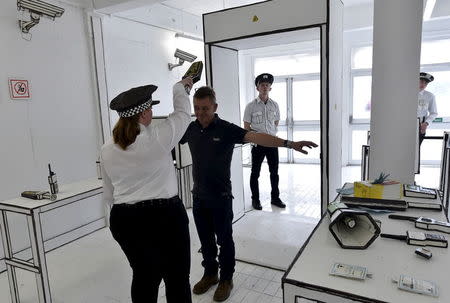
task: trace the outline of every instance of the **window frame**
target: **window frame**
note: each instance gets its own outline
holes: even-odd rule
[[[360,159],[353,159],[353,130],[366,130],[370,129],[370,119],[354,119],[353,108],[354,110],[354,102],[353,90],[355,77],[364,76],[372,76],[372,68],[352,68],[352,64],[354,49],[370,46],[374,45],[370,43],[351,43],[348,49],[349,66],[348,64],[349,71],[348,104],[348,116],[346,117],[347,127],[349,133],[347,137],[348,142],[347,159],[347,165],[360,165]],[[430,64],[420,64],[420,71],[425,70],[429,73],[446,71],[450,73],[450,61],[448,62]],[[443,122],[433,123],[428,127],[431,129],[439,129],[446,130],[450,129],[450,116],[437,116],[443,119]],[[450,39],[450,32],[444,34],[440,33],[440,34],[430,36],[423,39],[422,43],[430,41],[446,40]],[[421,165],[438,165],[441,160],[421,160]]]

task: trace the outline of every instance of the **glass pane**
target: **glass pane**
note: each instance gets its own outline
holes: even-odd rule
[[[440,72],[430,72],[436,79],[428,85],[426,90],[427,90],[435,94],[436,99],[436,103],[438,111],[438,117],[450,117],[450,105],[448,101],[450,98],[450,71],[444,71]]]
[[[294,151],[294,160],[295,162],[299,162],[303,159],[311,159],[320,160],[320,136],[320,131],[316,130],[294,130],[293,139],[295,141],[312,141],[317,144],[319,145],[317,148],[309,149],[310,148],[305,148],[305,149],[308,153],[307,155]]]
[[[353,119],[370,119],[371,94],[371,90],[372,78],[371,76],[354,76],[353,79]]]
[[[301,121],[320,120],[320,80],[313,80],[309,81],[294,81],[293,86],[293,117],[294,121]]]
[[[286,82],[274,82],[272,86],[272,90],[271,90],[269,95],[271,99],[273,99],[278,104],[280,112],[280,122],[285,123],[286,123],[287,109],[286,85]]]
[[[282,162],[287,162],[287,149],[285,148],[278,148],[279,156],[279,161]],[[284,139],[288,138],[287,137],[287,134],[286,127],[280,128],[279,126],[279,130],[277,133],[277,137]]]
[[[274,76],[291,75],[303,74],[312,73],[320,73],[320,58],[318,49],[317,47],[317,51],[305,52],[300,54],[281,56],[260,58],[256,58],[254,63],[255,69],[255,75],[267,72],[273,74]]]
[[[352,51],[352,60],[351,65],[353,69],[370,68],[372,67],[372,46],[368,46],[366,47],[353,48]]]
[[[421,64],[432,64],[439,63],[450,62],[450,51],[449,53],[450,45],[450,39],[443,40],[426,41],[422,43],[421,54]]]
[[[352,157],[351,155],[352,160],[357,160],[361,161],[362,147],[362,146],[367,144],[367,131],[365,130],[356,130],[352,131]]]
[[[450,39],[445,39],[443,40],[426,41],[422,43],[421,52],[421,64],[432,64],[450,62],[450,52],[448,51],[450,48]],[[372,46],[366,46],[352,49],[352,69],[371,68],[372,66]]]
[[[424,160],[428,160],[439,161],[441,160],[442,146],[442,140],[435,140],[425,139],[422,144],[421,147],[421,161]],[[439,129],[428,129],[426,133],[427,136],[443,136],[443,131],[445,130]]]

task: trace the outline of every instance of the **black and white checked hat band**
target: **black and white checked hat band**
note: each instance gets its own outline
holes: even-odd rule
[[[152,103],[152,100],[150,100],[136,107],[134,107],[125,111],[121,112],[117,112],[120,117],[130,117],[140,113],[151,107]]]

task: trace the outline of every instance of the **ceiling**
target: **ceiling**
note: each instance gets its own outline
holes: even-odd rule
[[[267,1],[265,0],[162,0],[154,1],[148,1],[151,2],[159,2],[167,6],[174,8],[179,9],[192,14],[200,16],[204,13],[220,10],[226,8],[234,7],[238,6]],[[92,2],[101,2],[105,3],[110,2],[113,4],[119,2],[116,0],[67,0],[65,1],[76,3],[84,7],[92,7]],[[342,0],[346,6],[353,6],[366,4],[373,3],[374,0]],[[145,1],[128,0],[131,2],[139,2],[144,3]],[[279,1],[281,0],[274,0]]]

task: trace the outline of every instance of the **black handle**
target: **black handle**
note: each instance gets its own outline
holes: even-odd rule
[[[417,217],[408,216],[400,215],[390,214],[388,217],[388,218],[392,219],[405,220],[414,222],[419,218]]]
[[[381,232],[380,237],[385,238],[395,239],[400,240],[406,241],[407,240],[407,236],[405,235],[398,235],[386,234],[382,233]]]

